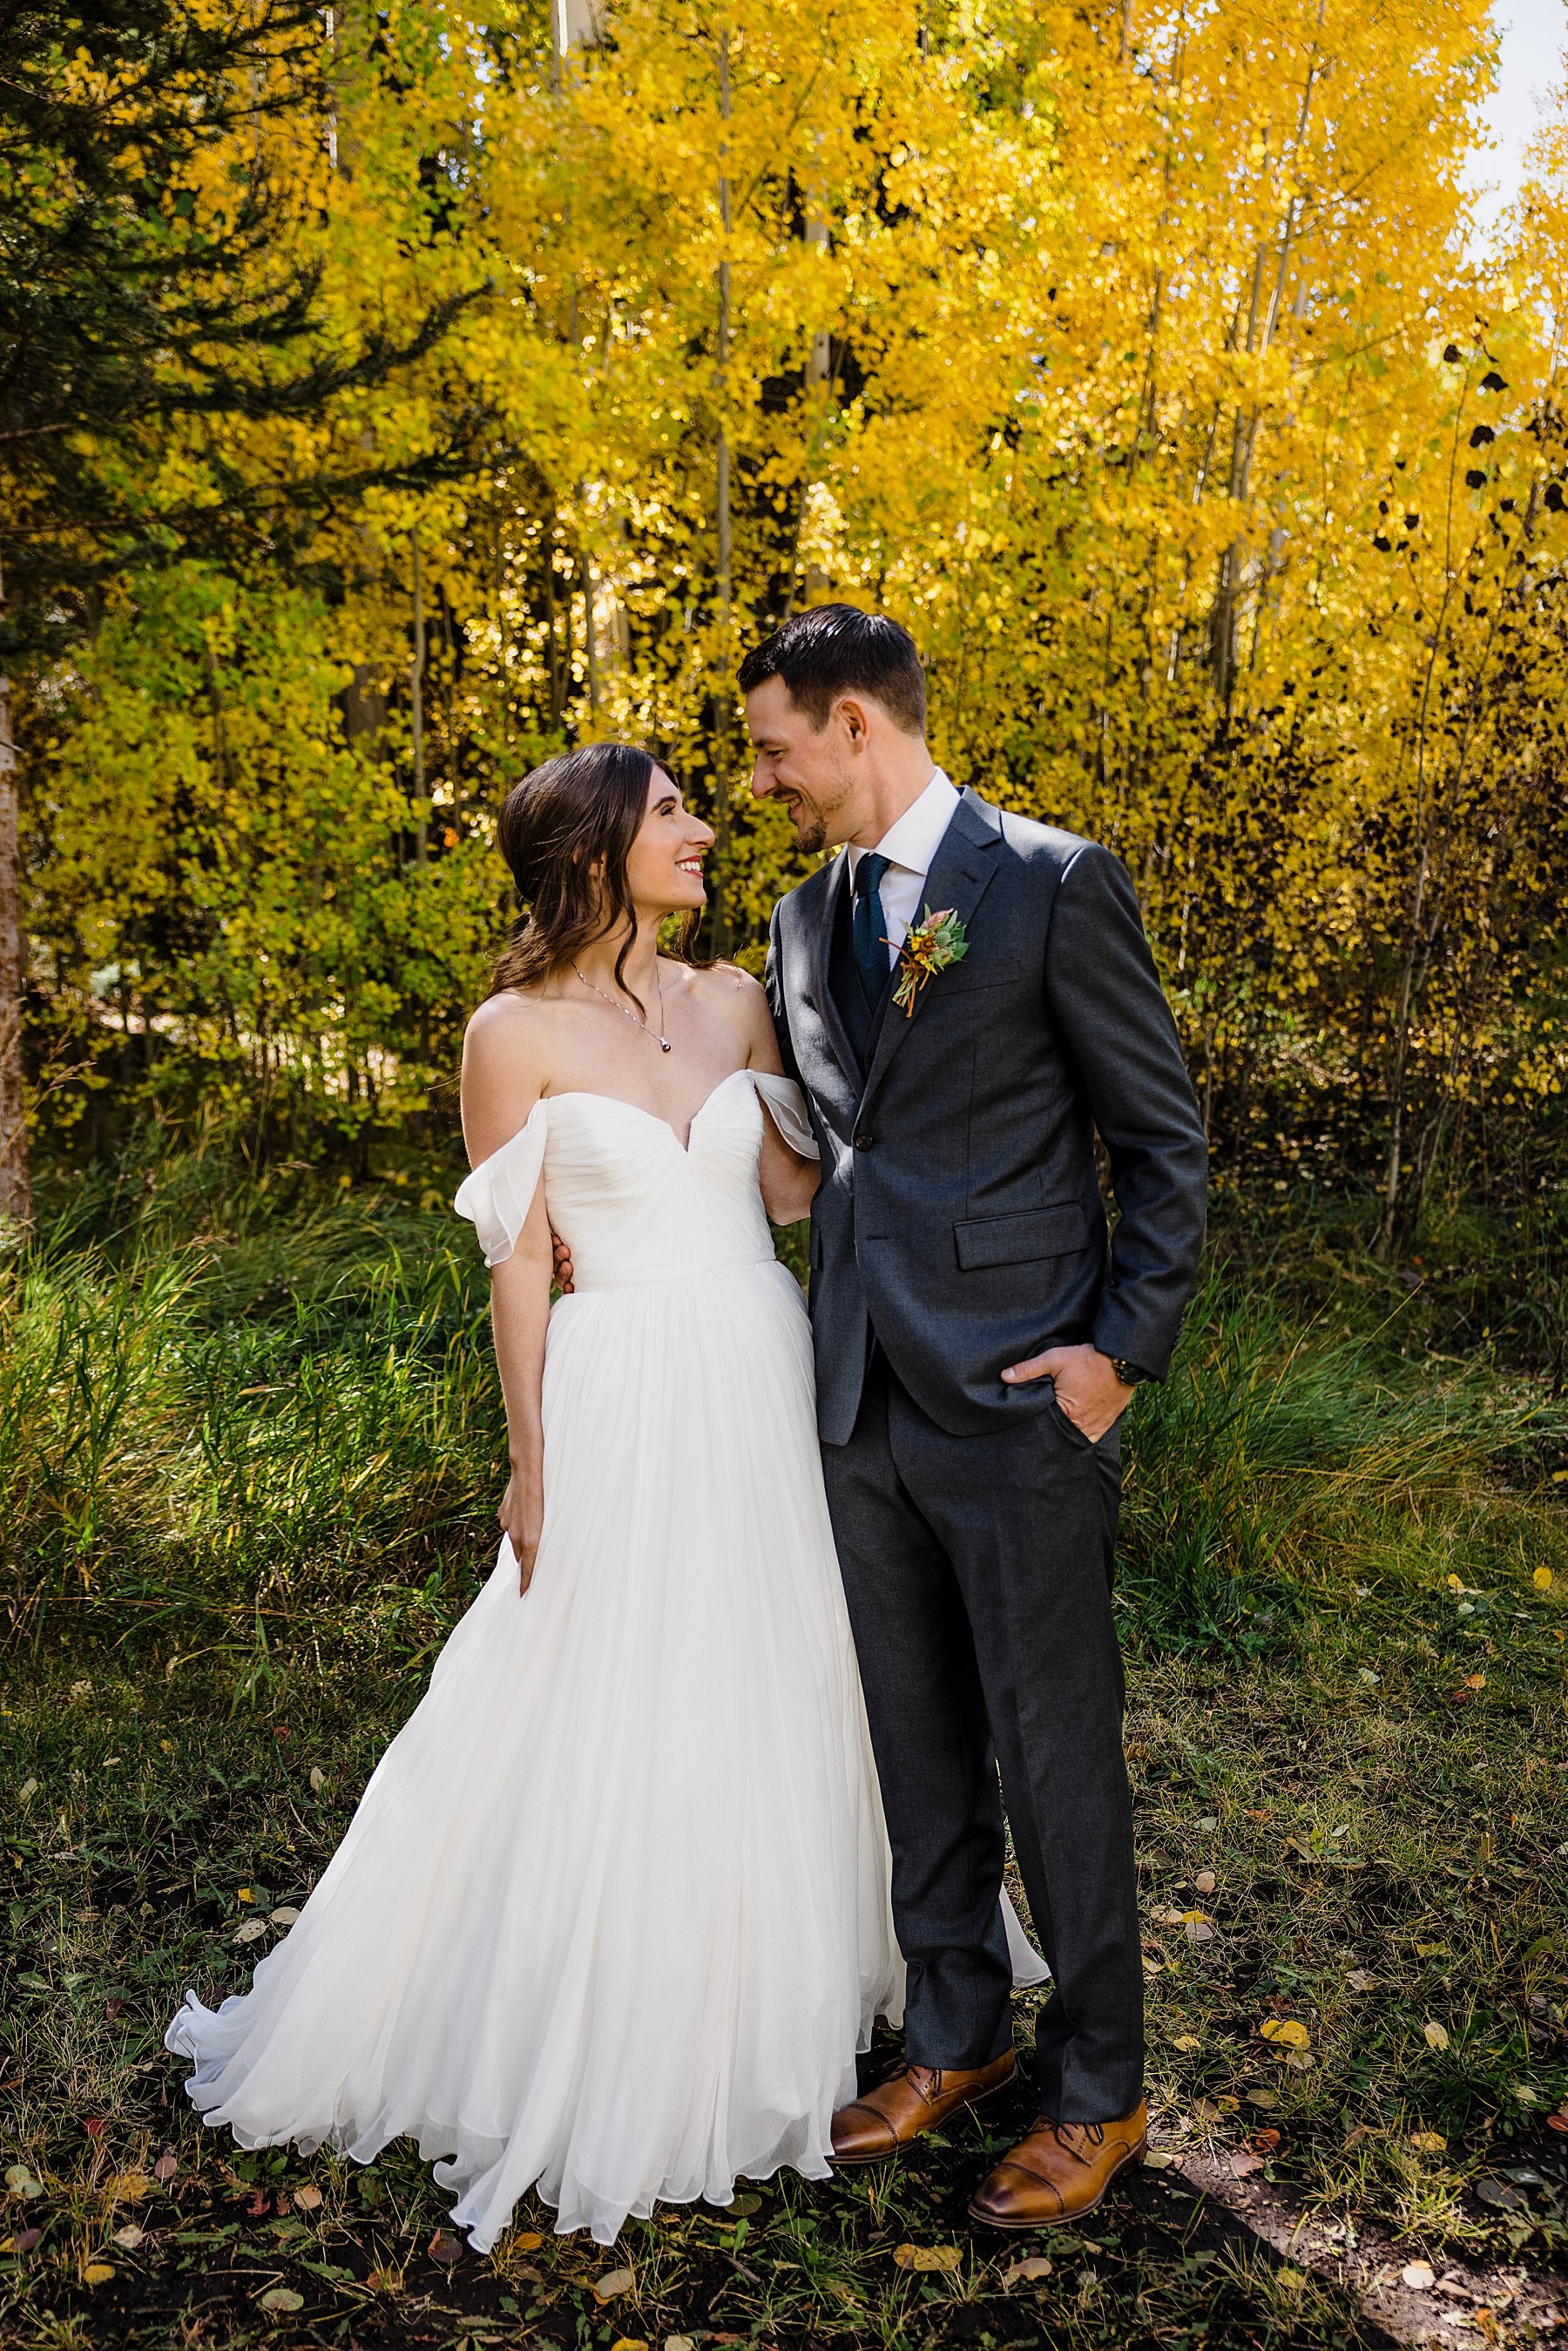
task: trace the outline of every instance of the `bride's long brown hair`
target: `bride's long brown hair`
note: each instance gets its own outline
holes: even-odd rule
[[[515,785],[504,802],[498,827],[498,842],[514,878],[523,910],[494,970],[491,993],[537,983],[569,964],[589,946],[626,925],[614,973],[618,987],[635,935],[636,918],[627,877],[628,856],[646,814],[653,775],[670,769],[641,746],[599,742],[580,747],[546,760]],[[692,911],[660,951],[696,966],[703,963],[693,944],[700,916]]]

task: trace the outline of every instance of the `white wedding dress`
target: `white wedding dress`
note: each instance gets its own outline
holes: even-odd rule
[[[511,1253],[543,1170],[551,1217],[572,1250],[576,1290],[551,1310],[544,1380],[545,1516],[534,1581],[522,1598],[511,1544],[439,1658],[427,1695],[383,1756],[341,1844],[291,1930],[215,2013],[189,1994],[165,2042],[195,2063],[186,2088],[203,2117],[249,2146],[328,2143],[365,2162],[406,2132],[459,2196],[452,2217],[486,2251],[529,2189],[605,2243],[658,2200],[730,2202],[738,2176],[827,2175],[832,2110],[849,2096],[876,2017],[901,2015],[902,1971],[889,1913],[888,1846],[816,1451],[809,1328],[797,1284],[775,1259],[756,1179],[763,1101],[794,1148],[814,1151],[799,1092],[783,1080],[738,1071],[708,1096],[683,1147],[669,1123],[618,1098],[575,1092],[542,1100],[522,1131],[470,1176],[456,1196],[493,1265]],[[1008,1912],[1021,1981],[1044,1972]]]

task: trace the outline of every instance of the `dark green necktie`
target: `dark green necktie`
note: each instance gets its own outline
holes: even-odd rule
[[[877,1009],[890,977],[886,920],[878,890],[891,862],[887,856],[872,852],[859,857],[855,873],[852,936],[854,956],[868,1007],[874,1012]]]

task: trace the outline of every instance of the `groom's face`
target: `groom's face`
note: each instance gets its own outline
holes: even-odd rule
[[[815,729],[808,715],[794,705],[783,680],[775,674],[752,690],[746,696],[747,725],[755,754],[752,787],[754,797],[776,800],[785,808],[794,825],[799,847],[809,854],[848,840],[855,829],[854,805],[857,785],[855,718],[859,715],[847,702],[835,706],[823,728]]]

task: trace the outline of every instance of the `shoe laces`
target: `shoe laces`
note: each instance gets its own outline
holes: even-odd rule
[[[1096,2123],[1072,2124],[1052,2119],[1048,2126],[1060,2147],[1085,2166],[1091,2159],[1075,2142],[1075,2138],[1080,2137],[1096,2149],[1104,2146],[1106,2135],[1104,2126]]]

